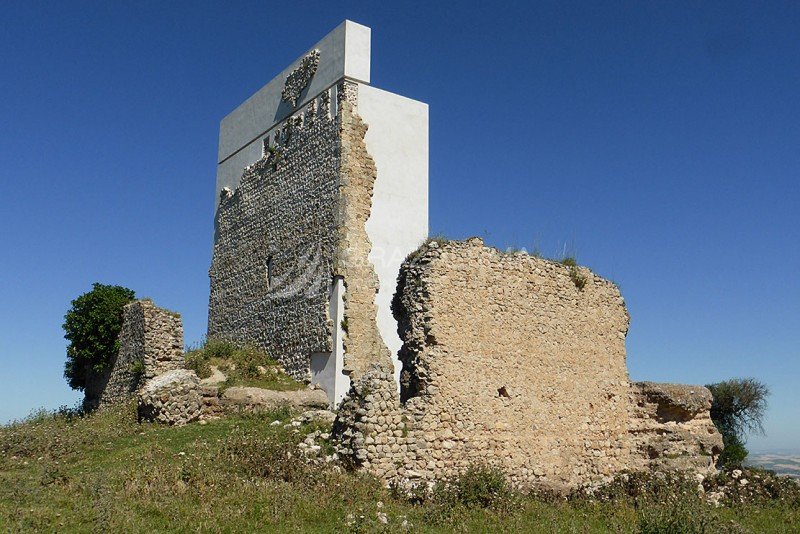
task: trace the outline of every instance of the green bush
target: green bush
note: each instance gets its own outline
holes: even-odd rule
[[[497,508],[502,509],[506,507],[512,499],[513,493],[508,483],[505,475],[500,469],[481,465],[469,467],[461,476],[454,480],[451,487],[458,502],[469,508]]]
[[[73,300],[71,309],[67,312],[63,326],[65,337],[69,342],[64,375],[72,389],[83,390],[92,377],[106,369],[119,349],[118,337],[122,324],[123,307],[134,299],[134,291],[123,287],[94,283],[92,290]]]
[[[724,448],[718,459],[718,465],[730,468],[736,468],[741,467],[749,452],[745,446],[736,435],[725,433],[723,439]]]
[[[710,415],[714,423],[722,435],[725,449],[718,459],[718,467],[739,467],[749,453],[744,445],[747,433],[763,433],[762,423],[766,411],[769,388],[764,384],[753,378],[743,379],[732,379],[706,386],[712,394],[713,400]]]
[[[517,510],[524,504],[525,495],[512,488],[502,470],[481,464],[474,464],[458,475],[431,485],[424,482],[409,485],[393,482],[390,486],[391,495],[398,500],[424,507],[424,516],[427,522],[438,525],[445,524],[451,525],[466,513],[473,512],[487,511],[502,517]]]
[[[510,513],[519,507],[523,496],[511,488],[504,473],[499,468],[478,464],[469,467],[459,475],[439,483],[429,490],[425,485],[409,488],[402,492],[408,500],[426,506],[425,518],[433,524],[453,523],[466,510],[488,510],[501,515]],[[395,488],[394,494],[399,494]]]

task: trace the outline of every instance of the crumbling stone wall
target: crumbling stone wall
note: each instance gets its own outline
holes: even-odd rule
[[[630,320],[617,286],[584,268],[568,266],[523,254],[507,254],[484,246],[479,238],[464,242],[430,243],[406,260],[400,272],[393,308],[404,344],[400,356],[403,366],[399,395],[391,374],[374,365],[355,383],[340,411],[334,434],[344,455],[385,479],[432,480],[455,474],[476,463],[491,463],[503,469],[514,483],[523,486],[541,485],[561,489],[608,478],[618,471],[647,468],[655,463],[643,456],[663,432],[648,417],[653,405],[660,405],[648,388],[631,386],[626,367],[625,340]],[[684,439],[693,442],[684,447],[690,457],[707,445],[694,446],[708,409],[705,403],[680,405],[693,414],[697,428],[674,431],[674,441],[662,456],[670,461]],[[708,457],[689,465],[707,465]],[[642,405],[635,409],[634,398],[641,399]]]
[[[347,327],[344,339],[344,370],[352,380],[357,380],[367,365],[376,364],[385,369],[392,369],[391,356],[379,332],[376,320],[377,310],[375,299],[379,286],[379,280],[368,257],[372,246],[365,227],[372,208],[372,195],[377,174],[377,168],[366,147],[364,140],[368,126],[359,118],[354,104],[357,88],[355,84],[343,83],[341,92],[342,124],[341,130],[342,140],[341,198],[338,229],[339,237],[336,260],[336,271],[343,276],[345,285],[344,304],[345,323]]]
[[[123,308],[123,322],[119,337],[120,350],[109,368],[104,383],[91,388],[98,391],[99,405],[111,404],[126,401],[134,396],[139,387],[147,380],[167,371],[183,367],[183,329],[180,315],[154,305],[152,301],[145,299],[132,302]]]
[[[142,420],[172,425],[182,425],[200,419],[203,412],[204,404],[199,380],[195,372],[185,369],[175,369],[158,375],[147,381],[138,393],[138,417]]]
[[[703,473],[714,472],[716,460],[723,447],[722,437],[710,418],[712,395],[707,388],[700,386],[638,382],[631,385],[633,411],[629,427],[633,457],[632,465],[634,469],[681,470],[691,470]]]
[[[310,353],[331,351],[331,326],[328,319],[329,287],[332,278],[334,249],[336,240],[336,211],[339,194],[340,145],[339,120],[330,111],[330,95],[327,91],[318,99],[311,102],[277,128],[262,159],[246,169],[236,191],[223,190],[216,216],[216,231],[212,263],[209,273],[211,280],[208,337],[255,344],[280,361],[288,373],[299,380],[307,377]]]
[[[377,171],[363,141],[368,127],[357,115],[357,84],[345,82],[323,93],[279,126],[261,160],[246,169],[236,192],[224,190],[217,210],[215,243],[210,273],[211,283],[208,337],[255,344],[281,362],[286,371],[296,379],[308,378],[311,354],[332,352],[332,329],[341,326],[332,324],[329,307],[333,277],[343,276],[344,290],[345,369],[356,374],[364,361],[392,363],[376,326],[375,296],[379,283],[368,257],[371,245],[364,226],[371,212],[372,193]],[[332,94],[336,107],[331,110]]]

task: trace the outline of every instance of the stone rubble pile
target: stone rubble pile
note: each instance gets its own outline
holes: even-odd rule
[[[199,419],[202,412],[202,403],[199,380],[197,376],[193,371],[179,369],[164,373],[148,381],[138,393],[138,410],[140,419],[170,425],[182,425]]]

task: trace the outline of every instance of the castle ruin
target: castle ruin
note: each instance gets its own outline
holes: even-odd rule
[[[388,481],[428,482],[455,474],[478,462],[498,466],[518,485],[568,489],[630,470],[669,469],[711,473],[723,442],[709,415],[711,395],[705,387],[630,381],[624,347],[630,319],[618,287],[585,268],[518,253],[504,253],[475,238],[464,241],[428,240],[427,105],[370,86],[370,29],[346,20],[223,120],[220,130],[208,337],[258,345],[278,361],[291,376],[317,385],[326,393],[302,402],[327,404],[337,412],[332,435],[340,456]],[[220,414],[220,399],[165,357],[171,369],[140,388],[140,406],[152,419],[178,424]],[[118,364],[111,372],[109,397],[131,394],[133,381],[126,363],[160,351],[151,340],[177,340],[181,320],[148,304],[134,303],[127,308]]]
[[[370,86],[370,29],[346,20],[221,122],[217,179],[217,199],[209,313],[208,337],[256,344],[281,362],[290,375],[322,385],[334,405],[340,402],[365,364],[378,358],[399,376],[396,355],[401,345],[390,307],[401,262],[428,234],[428,164],[427,105]]]

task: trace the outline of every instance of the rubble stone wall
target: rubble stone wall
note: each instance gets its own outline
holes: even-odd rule
[[[203,412],[204,398],[201,391],[199,380],[194,372],[186,369],[174,369],[161,374],[154,378],[147,381],[138,393],[138,417],[142,420],[172,425],[182,425],[200,419]]]
[[[563,489],[606,479],[620,471],[654,466],[647,452],[664,432],[654,426],[677,424],[649,418],[650,412],[678,401],[656,401],[650,389],[640,385],[632,388],[626,368],[625,340],[630,320],[617,286],[584,268],[568,266],[524,254],[507,254],[483,245],[482,240],[473,238],[464,242],[428,243],[402,265],[393,307],[404,344],[399,356],[403,364],[400,393],[394,386],[393,375],[375,364],[355,384],[341,408],[334,432],[343,453],[361,466],[386,479],[431,480],[454,475],[473,464],[493,464],[504,470],[515,484]],[[681,449],[693,458],[708,446],[695,444],[700,433],[714,434],[708,426],[706,399],[698,389],[701,400],[692,405],[692,422],[682,420],[663,456],[669,466]],[[710,457],[704,457],[689,466],[707,466]]]
[[[376,364],[392,370],[391,355],[380,334],[377,324],[377,308],[375,300],[379,287],[379,279],[368,257],[372,246],[365,227],[372,208],[372,199],[377,170],[374,162],[367,150],[364,140],[368,127],[357,114],[355,105],[357,85],[345,82],[341,93],[344,97],[340,103],[342,110],[342,137],[341,202],[339,216],[339,243],[336,260],[336,272],[344,277],[345,288],[344,299],[344,310],[346,329],[344,339],[344,371],[355,381],[367,365]]]
[[[637,469],[678,470],[693,470],[704,474],[714,472],[716,460],[723,447],[722,437],[710,418],[712,395],[707,388],[700,386],[638,382],[631,385],[633,411],[629,428],[633,457],[632,468]]]
[[[247,168],[235,192],[223,189],[217,212],[215,240],[210,274],[211,284],[208,337],[255,344],[280,361],[288,373],[297,379],[307,378],[311,353],[331,352],[331,326],[328,314],[330,284],[332,280],[337,221],[341,157],[339,116],[332,114],[330,92],[326,91],[276,128],[262,159]]]
[[[99,405],[123,402],[133,397],[144,382],[164,372],[183,367],[183,329],[180,315],[154,305],[152,301],[144,299],[132,302],[123,308],[123,322],[119,337],[119,352],[110,367],[107,380],[100,395]]]
[[[375,298],[379,285],[374,268],[368,258],[372,246],[364,227],[372,209],[372,196],[377,170],[363,140],[368,127],[357,114],[357,84],[343,81],[298,111],[272,134],[263,158],[246,169],[235,193],[224,189],[217,212],[215,244],[210,272],[211,284],[208,337],[255,344],[280,361],[287,372],[296,379],[307,379],[312,353],[332,353],[332,328],[344,329],[345,369],[356,376],[364,362],[380,361],[391,367],[391,357],[377,329]],[[344,277],[344,316],[334,324],[330,314],[331,284],[335,276]]]

